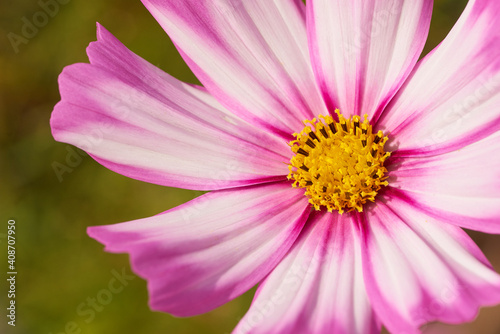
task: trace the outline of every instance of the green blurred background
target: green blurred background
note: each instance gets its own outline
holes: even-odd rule
[[[95,22],[100,22],[134,52],[181,80],[197,84],[196,79],[181,59],[167,36],[138,0],[68,0],[26,44],[19,44],[17,54],[6,36],[10,31],[20,35],[24,16],[30,20],[41,8],[36,0],[2,0],[0,4],[1,25],[0,64],[0,139],[1,145],[0,228],[1,308],[0,333],[7,333],[96,333],[230,333],[249,305],[253,291],[208,314],[187,319],[179,319],[166,314],[152,312],[148,309],[146,283],[137,277],[127,282],[120,293],[109,293],[108,285],[115,272],[131,274],[127,256],[104,253],[101,245],[86,236],[86,226],[117,223],[153,215],[196,197],[201,193],[157,186],[130,179],[109,171],[85,155],[80,161],[74,161],[71,171],[64,174],[61,183],[53,168],[54,163],[67,165],[66,157],[71,146],[53,141],[49,126],[50,112],[59,99],[57,77],[64,66],[77,62],[87,62],[85,48],[95,37]],[[6,304],[6,241],[7,219],[15,219],[17,226],[17,327],[7,326],[4,316]],[[443,39],[465,6],[466,0],[437,0],[426,53]],[[483,309],[476,322],[459,326],[430,325],[425,329],[429,333],[500,333],[500,307]],[[500,272],[500,237],[474,233],[473,237]],[[98,296],[106,305],[98,304],[95,311],[85,303]]]

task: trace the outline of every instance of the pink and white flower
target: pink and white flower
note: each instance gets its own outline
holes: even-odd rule
[[[67,66],[59,78],[61,98],[51,117],[54,139],[81,147],[104,166],[128,177],[161,185],[211,192],[183,205],[150,218],[108,226],[89,227],[88,234],[105,245],[108,252],[130,253],[133,270],[148,281],[151,308],[178,316],[192,316],[213,310],[260,283],[252,305],[234,333],[378,333],[383,325],[393,333],[419,333],[419,326],[431,321],[458,323],[473,320],[481,306],[500,304],[500,277],[461,227],[489,233],[500,233],[500,4],[495,0],[471,0],[447,38],[422,60],[418,61],[428,34],[433,4],[431,0],[308,0],[306,5],[300,0],[142,0],[146,7],[163,27],[204,87],[182,83],[131,52],[99,24],[97,40],[86,49],[91,63]],[[287,176],[298,168],[290,162],[298,152],[288,145],[306,125],[302,122],[325,114],[340,122],[334,111],[338,108],[347,120],[366,115],[375,132],[381,130],[389,139],[385,147],[392,153],[385,163],[387,182],[372,201],[363,202],[362,209],[329,212],[323,206],[316,211],[301,187],[293,187]]]

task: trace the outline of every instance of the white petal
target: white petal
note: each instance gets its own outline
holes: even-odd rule
[[[105,166],[124,175],[145,181],[168,186],[202,190],[209,190],[233,187],[284,179],[288,171],[286,166],[291,152],[286,142],[243,121],[230,113],[217,103],[215,99],[203,90],[176,80],[131,52],[103,28],[98,28],[98,41],[89,46],[88,51],[91,64],[76,64],[65,68],[59,79],[62,101],[56,106],[51,118],[52,133],[56,139],[82,148]]]
[[[500,233],[500,154],[500,131],[489,137],[459,150],[436,156],[417,158],[402,158],[396,163],[397,167],[390,174],[389,182],[391,187],[403,190],[399,195],[413,202],[422,210],[442,221],[470,229],[491,233]]]
[[[310,210],[306,199],[301,191],[291,188],[289,182],[249,187],[236,190],[225,190],[212,192],[162,214],[140,220],[114,225],[89,227],[88,234],[105,245],[107,251],[119,253],[125,252],[130,254],[133,270],[148,281],[150,304],[153,309],[181,316],[190,316],[207,312],[231,300],[251,288],[266,276],[283,257],[295,241],[308,217]]]
[[[308,220],[307,226],[289,253],[261,285],[248,312],[238,325],[233,334],[259,333],[288,334],[292,333],[325,334],[356,334],[379,333],[380,327],[375,320],[372,309],[368,301],[363,281],[359,244],[359,240],[355,238],[353,223],[349,218],[336,214],[324,213],[317,213]]]
[[[500,2],[496,0],[472,0],[450,33],[443,42],[419,63],[405,84],[386,110],[379,122],[379,126],[386,129],[393,139],[393,147],[398,150],[393,156],[417,156],[443,153],[459,149],[500,130],[500,54]]]
[[[419,326],[427,322],[436,321],[455,323],[470,321],[476,317],[479,307],[500,303],[500,277],[492,268],[479,249],[461,229],[438,221],[426,215],[416,208],[412,204],[393,196],[387,196],[387,203],[380,201],[367,214],[366,220],[359,222],[363,228],[363,262],[365,274],[365,282],[370,300],[377,314],[391,333],[420,333]]]
[[[373,121],[377,120],[382,111],[412,70],[420,55],[425,43],[430,24],[432,5],[431,0],[413,0],[409,1],[399,0],[390,1],[370,0],[308,0],[308,22],[307,20],[310,47],[315,74],[326,102],[330,109],[339,108],[344,115],[361,115],[368,114]]]
[[[301,0],[260,0],[244,1],[222,0],[143,0],[144,4],[158,21],[176,45],[190,67],[201,82],[224,106],[248,121],[262,126],[287,138],[303,128],[302,121],[326,112],[324,105],[314,80],[308,53],[305,23],[305,7]]]

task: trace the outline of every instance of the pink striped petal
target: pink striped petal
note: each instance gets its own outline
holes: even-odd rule
[[[466,228],[491,233],[500,233],[500,154],[500,131],[491,136],[457,151],[441,155],[422,158],[402,158],[396,169],[390,173],[390,186],[404,191],[399,196],[413,202],[423,210],[440,220]]]
[[[398,149],[394,156],[429,155],[443,153],[458,149],[500,130],[500,45],[500,2],[496,0],[471,0],[461,17],[445,40],[431,53],[419,63],[408,80],[387,109],[380,120],[379,125],[389,131],[394,139],[394,147]]]
[[[314,71],[325,100],[330,109],[339,108],[344,115],[368,114],[371,120],[377,120],[381,112],[408,76],[417,61],[424,46],[429,29],[432,9],[432,0],[391,1],[377,0],[343,0],[339,1],[323,0],[309,0],[308,4],[307,21],[310,47]]]
[[[143,0],[144,4],[161,25],[179,49],[185,60],[202,83],[224,106],[246,120],[279,134],[288,139],[292,134],[303,128],[302,120],[327,112],[315,83],[309,59],[305,23],[305,7],[301,0],[254,0],[250,1],[216,0]]]
[[[250,309],[238,325],[233,334],[255,334],[260,333],[284,334],[301,333],[314,334],[359,334],[380,333],[380,327],[375,318],[364,287],[359,244],[359,240],[355,239],[354,226],[348,215],[341,216],[337,214],[323,213],[315,213],[308,222],[296,243],[287,255],[265,280],[259,288]]]
[[[89,227],[88,234],[105,245],[107,251],[116,253],[129,252],[134,272],[148,280],[151,308],[178,316],[190,316],[207,312],[231,300],[249,289],[265,277],[283,257],[295,241],[308,217],[310,210],[302,191],[291,188],[288,182],[212,192],[157,216],[116,225]]]
[[[52,132],[56,140],[72,144],[83,149],[105,166],[121,174],[141,180],[162,185],[192,189],[207,190],[226,188],[277,180],[283,180],[288,171],[285,163],[289,161],[290,150],[286,142],[251,125],[232,115],[204,90],[178,81],[131,52],[103,28],[98,26],[98,42],[91,44],[87,50],[92,64],[76,64],[65,68],[59,79],[62,101],[56,106],[51,119]]]
[[[377,205],[367,212],[366,219],[361,221],[363,227],[363,259],[365,282],[370,300],[378,316],[391,333],[420,333],[419,326],[432,321],[438,321],[455,324],[473,320],[481,306],[500,304],[500,276],[493,269],[479,249],[463,230],[457,227],[443,223],[426,215],[412,205],[396,197],[388,196],[386,203],[379,201]]]

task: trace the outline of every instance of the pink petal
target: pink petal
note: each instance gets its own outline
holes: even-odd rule
[[[479,307],[500,303],[500,276],[495,272],[479,249],[461,228],[446,224],[426,215],[417,208],[397,197],[388,196],[386,204],[381,201],[366,213],[366,220],[362,220],[364,240],[362,247],[365,282],[370,300],[378,316],[391,333],[420,333],[418,327],[426,322],[437,321],[455,324],[470,321],[477,315]]]
[[[258,333],[288,334],[292,333],[325,334],[356,334],[379,333],[380,327],[376,321],[365,290],[362,273],[359,240],[355,239],[353,223],[349,216],[326,213],[315,213],[308,222],[306,227],[289,253],[264,281],[259,288],[250,309],[238,325],[233,334]]]
[[[498,131],[500,127],[500,46],[500,2],[496,0],[471,0],[461,17],[445,40],[431,53],[420,62],[404,86],[396,96],[380,120],[379,125],[386,128],[394,139],[394,147],[398,149],[394,156],[428,155],[448,152],[458,149]]]
[[[500,132],[457,151],[437,156],[421,158],[402,158],[396,169],[390,173],[390,186],[404,191],[398,193],[400,197],[412,202],[422,210],[442,221],[475,230],[491,233],[500,233],[500,154]]]
[[[202,83],[223,105],[246,120],[279,134],[288,139],[292,133],[299,131],[303,128],[302,121],[327,112],[313,78],[308,52],[305,24],[305,7],[301,0],[275,1],[263,0],[242,1],[222,0],[143,0],[144,4],[161,25],[179,49],[185,60]]]
[[[429,29],[432,9],[432,0],[394,1],[366,0],[344,0],[340,1],[322,0],[311,0],[307,3],[308,29],[312,59],[315,74],[324,97],[330,109],[339,108],[344,115],[368,114],[371,120],[377,120],[381,112],[408,76],[417,61],[424,46]]]
[[[72,144],[83,149],[105,166],[121,174],[141,180],[162,185],[201,190],[211,190],[265,182],[273,180],[283,180],[288,171],[285,163],[289,161],[290,150],[286,142],[243,121],[226,110],[212,97],[202,89],[183,83],[168,75],[131,52],[103,28],[98,26],[98,42],[91,44],[87,50],[92,64],[76,64],[65,68],[59,79],[62,101],[56,106],[51,119],[52,132],[56,140]]]
[[[310,210],[303,192],[292,188],[288,182],[212,192],[157,216],[116,225],[89,227],[88,234],[105,245],[107,251],[115,253],[130,253],[133,270],[148,281],[151,308],[178,316],[191,316],[209,311],[242,294],[265,277],[283,257],[294,242],[308,217]]]

